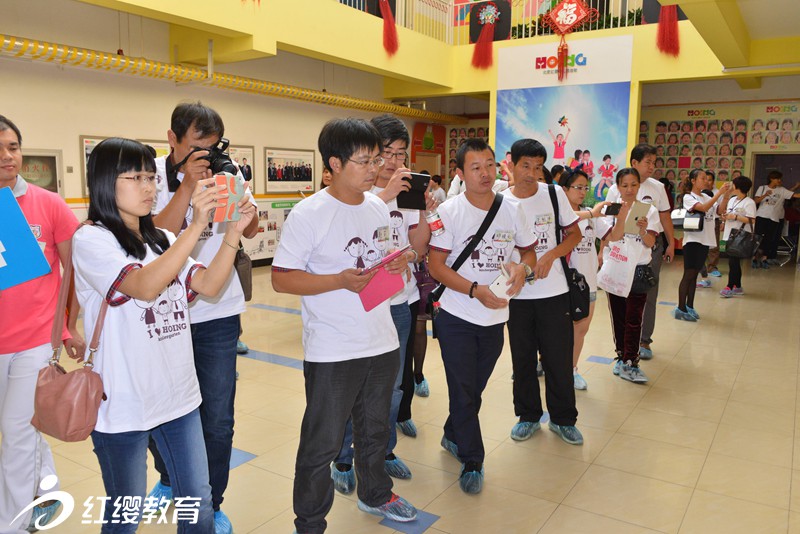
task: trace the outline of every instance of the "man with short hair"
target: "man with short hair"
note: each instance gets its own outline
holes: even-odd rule
[[[637,200],[654,205],[659,213],[659,220],[663,228],[663,233],[657,236],[650,265],[655,277],[656,283],[647,293],[647,298],[643,315],[639,357],[644,360],[652,359],[653,355],[650,345],[655,326],[656,306],[658,297],[659,277],[662,261],[671,262],[675,252],[674,231],[672,222],[670,205],[664,185],[652,176],[655,169],[656,151],[655,147],[647,144],[639,144],[634,147],[630,154],[630,166],[636,169],[640,177],[640,186],[637,196]],[[615,183],[610,187],[606,200],[610,202],[620,202],[620,193]]]
[[[0,188],[10,188],[50,266],[50,273],[4,290],[0,293],[0,316],[2,320],[0,331],[0,428],[2,432],[2,446],[0,450],[0,532],[19,532],[32,527],[37,519],[42,527],[52,520],[62,503],[49,500],[16,518],[41,493],[40,482],[47,476],[56,474],[51,450],[45,438],[31,423],[34,410],[34,398],[39,370],[46,366],[52,354],[50,334],[53,326],[61,283],[61,267],[69,262],[71,238],[78,226],[77,218],[59,195],[27,182],[20,174],[23,163],[22,137],[19,129],[12,121],[0,115]],[[75,298],[69,298],[68,323],[63,327],[62,336],[68,355],[73,358],[83,358],[86,345],[77,330],[78,306]]]
[[[504,341],[503,325],[508,319],[509,298],[518,292],[536,264],[535,237],[520,206],[495,197],[493,189],[496,172],[494,152],[482,138],[470,138],[460,146],[457,155],[457,165],[465,186],[465,192],[449,199],[438,208],[445,232],[430,239],[429,266],[431,274],[446,287],[439,301],[440,306],[434,322],[440,345],[448,386],[450,412],[444,426],[442,446],[462,463],[459,483],[463,492],[472,494],[479,493],[483,487],[485,454],[478,415],[484,390],[502,350]],[[489,211],[498,199],[500,203],[495,216],[468,260],[455,271],[452,266],[478,232]],[[504,296],[498,296],[489,288],[502,272],[498,251],[508,258],[515,247],[521,250],[522,263],[509,262],[506,268],[509,275]]]
[[[385,470],[385,456],[389,433],[389,414],[393,388],[400,366],[398,334],[392,319],[389,299],[367,312],[358,296],[378,271],[362,274],[370,243],[385,251],[391,246],[391,225],[389,209],[384,201],[369,192],[383,163],[381,137],[375,127],[362,119],[333,119],[322,128],[318,144],[323,164],[331,173],[331,185],[294,206],[285,224],[273,263],[272,283],[275,292],[301,295],[306,403],[297,455],[294,483],[295,526],[299,534],[324,532],[327,525],[325,518],[333,503],[334,490],[330,467],[341,447],[348,418],[352,418],[359,510],[397,521],[413,521],[418,513],[412,505],[392,492],[392,480]],[[394,275],[408,272],[407,258],[402,256],[382,267]]]
[[[246,182],[250,182],[253,176],[252,173],[252,167],[247,163],[247,158],[242,158],[242,164],[240,167],[241,172],[243,177]]]
[[[237,273],[233,269],[225,285],[217,297],[209,298],[200,296],[190,304],[190,317],[195,366],[203,402],[199,407],[208,461],[216,534],[230,534],[233,530],[230,520],[220,508],[228,484],[233,435],[237,345],[240,329],[240,314],[245,311],[244,295]],[[179,104],[172,113],[171,126],[167,133],[171,154],[156,159],[157,185],[154,221],[156,225],[177,235],[190,224],[193,215],[191,197],[198,180],[212,177],[208,156],[212,147],[216,147],[224,135],[224,125],[219,113],[199,102]],[[209,264],[224,240],[226,222],[215,222],[209,224],[191,254],[199,262]],[[158,499],[172,500],[169,475],[155,444],[152,440],[149,446],[161,478],[149,495]],[[259,219],[255,216],[244,232],[244,237],[253,238],[257,232]],[[246,190],[249,199],[255,205],[252,194]],[[238,243],[226,243],[230,247],[238,248]]]
[[[509,302],[508,329],[514,375],[513,393],[515,414],[520,418],[511,431],[511,438],[517,441],[528,440],[540,427],[540,419],[544,415],[537,376],[537,353],[540,354],[545,377],[547,406],[550,418],[549,428],[569,444],[579,445],[583,443],[583,437],[575,425],[578,415],[575,398],[572,360],[573,354],[573,324],[570,312],[569,288],[560,257],[568,255],[583,238],[576,223],[580,220],[573,210],[562,187],[555,185],[540,184],[537,179],[542,170],[548,152],[541,143],[532,139],[520,139],[511,146],[511,153],[515,186],[504,193],[505,198],[519,206],[536,233],[537,244],[535,248],[537,260],[533,271],[535,283],[523,285],[522,291]],[[558,209],[557,217],[551,198],[551,188],[555,193]],[[560,230],[564,235],[562,242],[558,245],[556,237]]]

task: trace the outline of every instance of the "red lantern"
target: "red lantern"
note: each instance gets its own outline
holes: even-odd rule
[[[550,27],[557,34],[561,36],[560,43],[558,49],[558,78],[560,82],[566,77],[566,66],[568,54],[568,47],[566,42],[565,35],[572,32],[575,28],[587,22],[592,22],[597,20],[599,14],[597,10],[586,5],[583,0],[563,0],[544,16],[543,24]]]

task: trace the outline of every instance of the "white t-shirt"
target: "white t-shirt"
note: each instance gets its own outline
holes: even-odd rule
[[[109,306],[99,341],[99,349],[94,361],[94,370],[100,374],[108,399],[100,404],[96,430],[107,433],[148,430],[187,414],[200,405],[201,397],[195,369],[187,300],[195,295],[188,290],[196,262],[189,258],[174,281],[151,302],[131,299],[116,290],[131,266],[141,267],[159,258],[148,246],[144,261],[127,255],[111,232],[99,226],[83,226],[75,233],[73,244],[76,294],[84,311],[85,340],[91,339],[99,310],[104,299],[114,302],[118,299],[123,303]],[[175,235],[164,231],[171,244],[175,241]]]
[[[378,262],[391,250],[401,248],[409,243],[409,232],[419,224],[419,210],[398,209],[396,199],[393,199],[386,204],[390,211],[390,230],[391,234],[390,245],[388,249],[381,250],[377,249],[383,242],[373,241],[373,245],[367,254],[369,261],[368,266]],[[391,305],[409,304],[419,300],[419,292],[417,288],[416,278],[412,275],[410,279],[405,281],[405,290],[400,292],[391,299]],[[371,189],[372,193],[376,195],[385,189],[376,186]]]
[[[589,219],[582,219],[578,222],[582,237],[581,241],[577,244],[574,250],[570,253],[568,263],[570,267],[575,269],[585,277],[592,293],[597,291],[597,275],[599,263],[597,251],[595,247],[595,239],[596,235],[593,220]]]
[[[447,198],[447,194],[441,186],[432,192],[432,194],[434,199],[439,203],[443,203]]]
[[[743,216],[755,219],[757,211],[755,202],[751,197],[745,197],[742,199],[732,196],[728,201],[726,208],[726,214],[733,213],[739,216]],[[739,229],[744,227],[753,233],[753,226],[749,223],[744,223],[740,221],[730,220],[725,220],[722,240],[728,240],[731,232],[734,228]]]
[[[283,226],[281,238],[273,262],[273,270],[302,270],[315,275],[337,274],[346,269],[369,267],[369,251],[387,251],[391,245],[391,231],[389,209],[381,199],[371,193],[365,193],[365,200],[359,205],[345,204],[335,198],[325,189],[298,203],[293,209]],[[389,299],[367,313],[357,293],[344,289],[340,289],[319,294],[300,297],[303,323],[303,342],[306,361],[324,363],[350,360],[380,355],[399,348],[398,335],[391,316]]]
[[[640,258],[636,265],[644,265],[649,264],[652,258],[652,251],[650,247],[645,246],[641,236],[638,234],[623,234],[623,238],[618,241],[623,243],[630,238],[641,247],[640,252]],[[596,218],[596,235],[602,239],[607,239],[609,234],[613,228],[616,221],[616,217],[610,216]],[[647,224],[646,231],[658,234],[664,231],[660,222],[659,213],[652,204],[647,214]],[[605,248],[609,248],[607,243]]]
[[[562,228],[567,228],[578,222],[579,218],[573,210],[563,189],[558,186],[550,186],[546,184],[539,184],[537,191],[533,196],[523,199],[516,197],[510,189],[502,194],[509,200],[520,205],[525,215],[526,219],[533,229],[537,242],[535,249],[537,258],[556,248],[556,228],[554,212],[549,191],[549,187],[555,187],[559,210],[559,222]],[[548,276],[542,279],[536,279],[533,284],[525,284],[519,294],[513,298],[524,300],[547,298],[567,293],[569,289],[560,259],[556,259],[553,263]],[[513,261],[518,262],[520,258],[518,252],[513,256]]]
[[[519,204],[504,199],[495,217],[481,241],[471,255],[457,271],[459,275],[480,285],[489,285],[501,274],[500,263],[509,263],[514,247],[528,249],[536,244],[536,238]],[[441,235],[431,237],[431,248],[449,254],[445,265],[452,266],[455,261],[481,226],[487,212],[472,205],[464,194],[448,200],[438,208],[445,230]],[[448,288],[443,292],[440,304],[442,309],[468,322],[481,326],[490,326],[508,321],[508,307],[494,310],[484,307],[479,300]]]
[[[774,189],[762,184],[758,189],[755,195],[756,197],[763,196],[766,191],[772,191],[771,195],[763,199],[758,206],[757,211],[757,217],[768,218],[778,223],[784,216],[785,212],[784,205],[784,201],[792,198],[795,193],[781,186]]]
[[[668,196],[664,185],[659,181],[651,177],[639,183],[641,184],[637,193],[637,200],[654,205],[658,212],[670,212],[670,206]],[[609,189],[605,199],[610,202],[620,202],[621,195],[616,184],[613,184]]]
[[[195,324],[212,320],[229,317],[243,313],[246,309],[242,287],[235,269],[232,269],[227,281],[217,296],[213,297],[198,296],[190,306],[191,323]],[[192,251],[192,256],[205,265],[209,265],[221,246],[226,246],[222,242],[226,229],[227,222],[220,223],[209,223],[209,228],[204,231]],[[162,211],[173,197],[174,193],[170,192],[167,183],[166,160],[167,156],[156,158],[157,186],[156,202],[153,212],[155,216]],[[181,231],[191,223],[193,215],[193,211],[190,203]],[[251,193],[247,190],[248,197],[253,205],[257,205]],[[179,172],[177,176],[178,181],[183,181],[184,174]]]
[[[712,248],[717,246],[715,227],[715,220],[717,217],[717,204],[715,204],[705,212],[703,230],[698,232],[694,231],[684,232],[683,245],[693,242],[708,246]],[[699,203],[705,203],[711,200],[712,197],[702,193],[698,195],[691,193],[683,194],[683,207],[689,211],[693,211],[694,206]]]

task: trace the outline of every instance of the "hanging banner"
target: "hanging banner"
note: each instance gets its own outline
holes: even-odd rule
[[[506,48],[499,50],[499,59],[495,149],[497,154],[505,154],[516,139],[532,138],[541,142],[547,149],[546,167],[558,164],[574,167],[582,163],[590,179],[592,189],[586,199],[587,205],[605,199],[607,190],[613,183],[615,170],[627,165],[627,139],[632,48],[632,36],[576,41],[570,45],[569,75],[563,83],[558,81],[554,44]]]

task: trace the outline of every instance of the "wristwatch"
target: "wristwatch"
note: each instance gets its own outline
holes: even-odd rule
[[[521,263],[524,267],[526,275],[525,278],[525,282],[529,284],[532,284],[535,280],[535,274],[534,274],[532,269],[528,264],[524,263]]]

